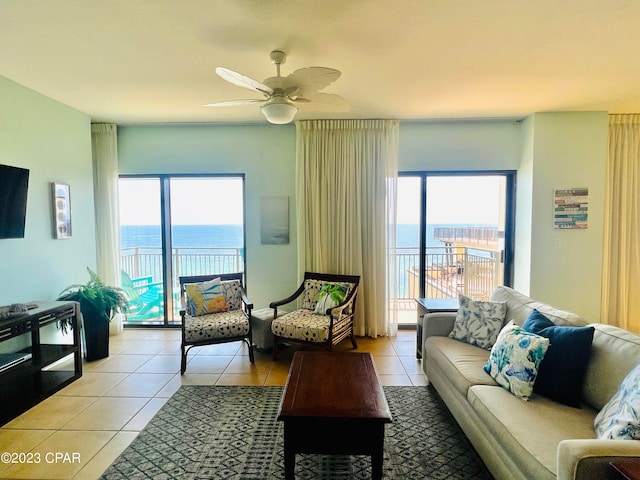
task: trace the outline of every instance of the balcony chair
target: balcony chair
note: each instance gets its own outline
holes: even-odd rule
[[[353,331],[353,323],[356,305],[356,299],[360,276],[305,272],[303,282],[291,296],[282,300],[273,302],[269,305],[274,310],[271,328],[274,336],[273,349],[273,359],[277,359],[279,344],[290,341],[323,346],[330,351],[342,340],[349,337],[354,349],[357,349],[357,344]],[[298,309],[278,317],[278,307],[295,301],[298,301]]]
[[[162,318],[164,313],[163,298],[163,287],[162,282],[152,282],[152,276],[141,277],[132,279],[128,273],[123,270],[121,273],[121,286],[127,298],[129,307],[127,315],[127,321],[132,322]]]
[[[181,374],[185,374],[188,352],[192,347],[240,341],[246,342],[249,348],[250,363],[254,363],[254,355],[252,343],[252,335],[250,323],[252,304],[248,299],[245,292],[242,273],[220,274],[192,276],[179,276],[181,303]]]

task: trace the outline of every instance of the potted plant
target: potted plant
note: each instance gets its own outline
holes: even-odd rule
[[[109,323],[116,313],[126,312],[128,304],[124,291],[120,288],[106,285],[96,273],[87,267],[90,279],[86,284],[75,284],[68,287],[59,294],[57,300],[68,301],[75,301],[79,303],[82,316],[82,325],[83,341],[86,359],[89,361],[109,357]],[[65,322],[58,326],[65,334],[69,324]]]

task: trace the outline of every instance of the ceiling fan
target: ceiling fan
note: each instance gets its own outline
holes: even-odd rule
[[[277,75],[260,82],[229,69],[222,67],[216,67],[216,73],[223,79],[233,84],[262,94],[265,98],[236,100],[215,103],[204,105],[210,107],[223,107],[262,103],[261,111],[270,123],[279,124],[285,124],[291,122],[299,109],[331,111],[349,111],[349,106],[345,99],[335,94],[318,93],[340,77],[341,72],[335,69],[323,67],[311,67],[299,69],[284,78],[280,73],[280,66],[286,62],[286,52],[275,50],[270,53],[270,59],[276,65]]]

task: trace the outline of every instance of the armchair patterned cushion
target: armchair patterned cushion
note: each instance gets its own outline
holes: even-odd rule
[[[189,315],[185,316],[185,338],[187,342],[196,342],[233,337],[240,337],[248,335],[249,331],[249,324],[243,311],[237,309],[224,312],[203,315],[193,317]]]
[[[180,312],[182,322],[181,363],[181,375],[186,371],[187,355],[190,349],[196,346],[200,346],[230,342],[243,341],[248,344],[250,361],[254,364],[252,334],[249,320],[253,306],[246,296],[242,283],[243,273],[238,273],[228,274],[179,277],[183,307]],[[215,307],[223,303],[224,307],[217,311]],[[222,303],[217,301],[218,296],[224,297]]]
[[[270,308],[274,308],[274,319],[271,326],[274,337],[273,357],[277,358],[279,342],[290,341],[324,345],[328,350],[348,336],[351,340],[354,349],[358,347],[353,332],[353,323],[355,311],[355,305],[360,276],[326,274],[310,272],[306,272],[302,283],[293,295],[287,298],[270,304]],[[278,307],[294,301],[299,302],[299,309],[278,317]],[[329,307],[325,311],[323,306]]]

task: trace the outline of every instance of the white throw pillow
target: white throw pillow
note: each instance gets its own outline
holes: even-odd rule
[[[594,421],[594,428],[599,439],[630,439],[640,440],[640,364],[629,372],[613,396],[598,414]]]
[[[500,332],[484,369],[496,382],[519,398],[526,400],[531,396],[540,365],[549,346],[549,339],[524,331],[514,323],[510,323]]]
[[[493,346],[504,323],[506,312],[506,302],[476,301],[464,295],[459,295],[459,308],[456,317],[454,327],[449,336],[450,337],[471,344],[476,345],[482,348],[489,349]]]

